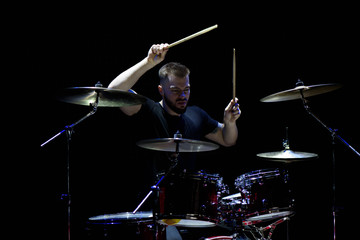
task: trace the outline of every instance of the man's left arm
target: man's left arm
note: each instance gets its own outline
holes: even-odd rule
[[[205,137],[209,139],[210,140],[214,141],[223,146],[229,147],[235,145],[238,137],[238,130],[236,124],[236,120],[240,117],[241,113],[241,111],[237,102],[238,100],[236,97],[234,102],[232,99],[226,108],[225,107],[224,116],[224,123],[217,127],[213,132],[206,135]]]

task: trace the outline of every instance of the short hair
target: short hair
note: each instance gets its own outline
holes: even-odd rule
[[[161,67],[158,74],[160,79],[160,84],[164,84],[163,83],[168,80],[168,76],[171,75],[173,75],[177,77],[183,78],[190,74],[190,71],[186,66],[176,62],[170,62]]]

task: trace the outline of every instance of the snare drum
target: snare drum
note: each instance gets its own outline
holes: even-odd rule
[[[257,170],[240,175],[235,181],[235,188],[241,193],[242,197],[240,208],[237,212],[242,212],[242,219],[246,225],[249,225],[264,221],[287,216],[293,213],[292,208],[293,201],[291,197],[291,192],[288,183],[288,174],[286,170],[274,169],[260,169],[262,170]]]
[[[194,173],[175,173],[168,175],[160,189],[159,204],[160,202],[160,222],[163,224],[185,227],[196,227],[200,228],[207,227],[215,227],[218,214],[218,203],[219,195],[223,188],[222,178],[217,174],[208,174],[202,171]]]

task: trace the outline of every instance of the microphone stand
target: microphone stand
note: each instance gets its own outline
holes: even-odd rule
[[[65,194],[61,194],[61,200],[66,200],[67,204],[67,240],[70,240],[71,218],[71,205],[70,184],[70,142],[74,127],[89,117],[95,114],[97,110],[99,98],[99,93],[100,92],[96,91],[96,99],[94,103],[90,103],[90,107],[91,105],[93,107],[91,111],[86,115],[79,120],[72,124],[65,126],[65,128],[61,131],[40,145],[40,147],[44,147],[44,146],[64,133],[66,133],[67,143],[67,150],[66,171],[66,192]]]
[[[303,90],[300,90],[301,97],[303,104],[304,107],[307,113],[311,116],[324,128],[330,133],[332,141],[332,207],[333,229],[333,239],[335,240],[336,238],[336,211],[335,202],[336,198],[335,191],[336,186],[335,177],[336,170],[335,165],[335,143],[336,145],[335,139],[337,139],[347,147],[359,157],[360,157],[360,153],[357,151],[339,135],[337,133],[338,129],[333,129],[329,127],[323,122],[311,111],[306,98],[304,97]],[[303,82],[299,81],[297,84],[297,87],[299,83],[303,85]]]

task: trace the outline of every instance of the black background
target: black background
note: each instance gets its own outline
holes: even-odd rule
[[[91,86],[100,81],[105,87],[120,73],[144,58],[153,43],[171,43],[210,26],[218,24],[217,29],[170,49],[163,63],[174,61],[181,62],[191,69],[191,104],[198,105],[208,112],[215,120],[222,121],[223,111],[232,96],[232,49],[237,48],[237,95],[243,113],[238,121],[239,137],[236,146],[198,154],[203,168],[210,172],[219,173],[232,189],[236,177],[247,172],[264,168],[285,167],[289,169],[296,201],[297,212],[290,222],[290,239],[330,239],[332,232],[331,203],[331,138],[328,132],[306,113],[300,100],[275,103],[262,103],[258,100],[270,94],[295,87],[298,77],[307,85],[327,83],[339,83],[343,85],[341,89],[309,98],[314,113],[330,127],[338,129],[341,136],[359,151],[360,142],[359,133],[358,79],[359,53],[358,18],[352,6],[323,5],[319,6],[269,6],[253,7],[219,4],[208,9],[181,4],[170,6],[164,3],[143,7],[140,11],[136,5],[119,5],[115,7],[99,8],[95,5],[88,8],[65,6],[51,6],[28,30],[34,35],[27,51],[30,61],[31,72],[40,89],[38,93],[39,143],[43,142],[90,111],[88,107],[58,102],[55,98],[56,92],[66,87]],[[84,239],[86,218],[100,214],[132,211],[143,197],[137,190],[146,159],[136,159],[132,121],[115,108],[99,108],[95,115],[76,126],[71,143],[70,160],[71,164],[72,226],[74,236]],[[66,141],[63,135],[39,150],[39,160],[35,164],[41,200],[38,204],[42,221],[40,231],[46,232],[52,239],[64,239],[66,235],[65,203],[58,198],[66,189]],[[359,158],[342,144],[336,140],[336,187],[337,205],[341,208],[338,217],[338,238],[355,234],[350,228],[355,224],[347,217],[355,211],[355,200],[359,182],[356,175]],[[256,153],[281,151],[286,126],[288,127],[291,150],[317,153],[320,159],[283,166],[256,158]],[[158,83],[157,72],[161,64],[145,74],[132,89],[155,100],[161,100],[156,87]],[[273,239],[285,239],[285,225],[275,229]]]

